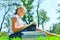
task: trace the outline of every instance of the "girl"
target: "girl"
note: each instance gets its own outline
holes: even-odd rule
[[[21,19],[21,17],[23,17],[27,11],[28,10],[24,7],[21,6],[17,8],[15,13],[12,18],[12,29],[11,27],[12,31],[9,37],[14,37],[18,36],[21,37],[22,33],[20,32],[25,31],[41,31],[45,33],[47,33],[45,34],[52,36],[50,35],[54,36],[58,35],[56,34],[50,33],[44,30],[40,29],[36,27],[36,23],[35,22],[30,24],[25,24]]]
[[[20,32],[25,31],[35,31],[36,29],[36,27],[35,22],[30,24],[25,24],[21,19],[21,17],[23,17],[27,11],[27,9],[25,7],[21,6],[17,8],[15,13],[12,18],[12,29],[11,27],[12,31],[10,35],[10,37],[19,36],[20,36],[23,34]]]

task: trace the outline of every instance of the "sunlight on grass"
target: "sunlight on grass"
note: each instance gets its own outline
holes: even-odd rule
[[[45,37],[40,37],[36,40],[60,40],[60,37],[56,36],[49,36]]]
[[[16,37],[18,38],[12,38],[12,40],[21,40],[23,39]]]
[[[8,40],[8,37],[0,37],[0,40]]]
[[[44,37],[40,36],[42,37],[37,38],[37,40],[60,40],[60,37],[54,36],[48,36]],[[6,36],[7,37],[4,36],[2,37],[0,37],[0,40],[8,40],[10,39]],[[15,38],[11,38],[11,40],[22,40],[22,38],[17,38],[19,37]]]

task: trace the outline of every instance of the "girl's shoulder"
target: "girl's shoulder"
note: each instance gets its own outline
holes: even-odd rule
[[[19,16],[15,14],[14,16],[13,14],[11,18],[17,18]]]

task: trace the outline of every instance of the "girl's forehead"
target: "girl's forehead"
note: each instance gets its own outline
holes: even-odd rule
[[[16,9],[18,10],[22,10],[23,12],[23,9],[21,8]]]
[[[19,7],[18,9],[24,9],[20,7]]]

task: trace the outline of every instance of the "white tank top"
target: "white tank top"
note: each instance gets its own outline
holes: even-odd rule
[[[17,18],[18,25],[19,25],[21,26],[16,26],[16,28],[20,28],[18,27],[25,25],[23,24],[27,24],[21,20],[21,16],[19,19],[18,15],[13,15],[12,18],[15,17],[13,18]],[[14,33],[12,30],[12,22],[11,20],[11,25],[10,30],[8,34],[10,35]],[[16,24],[15,23],[15,25],[16,25]]]

